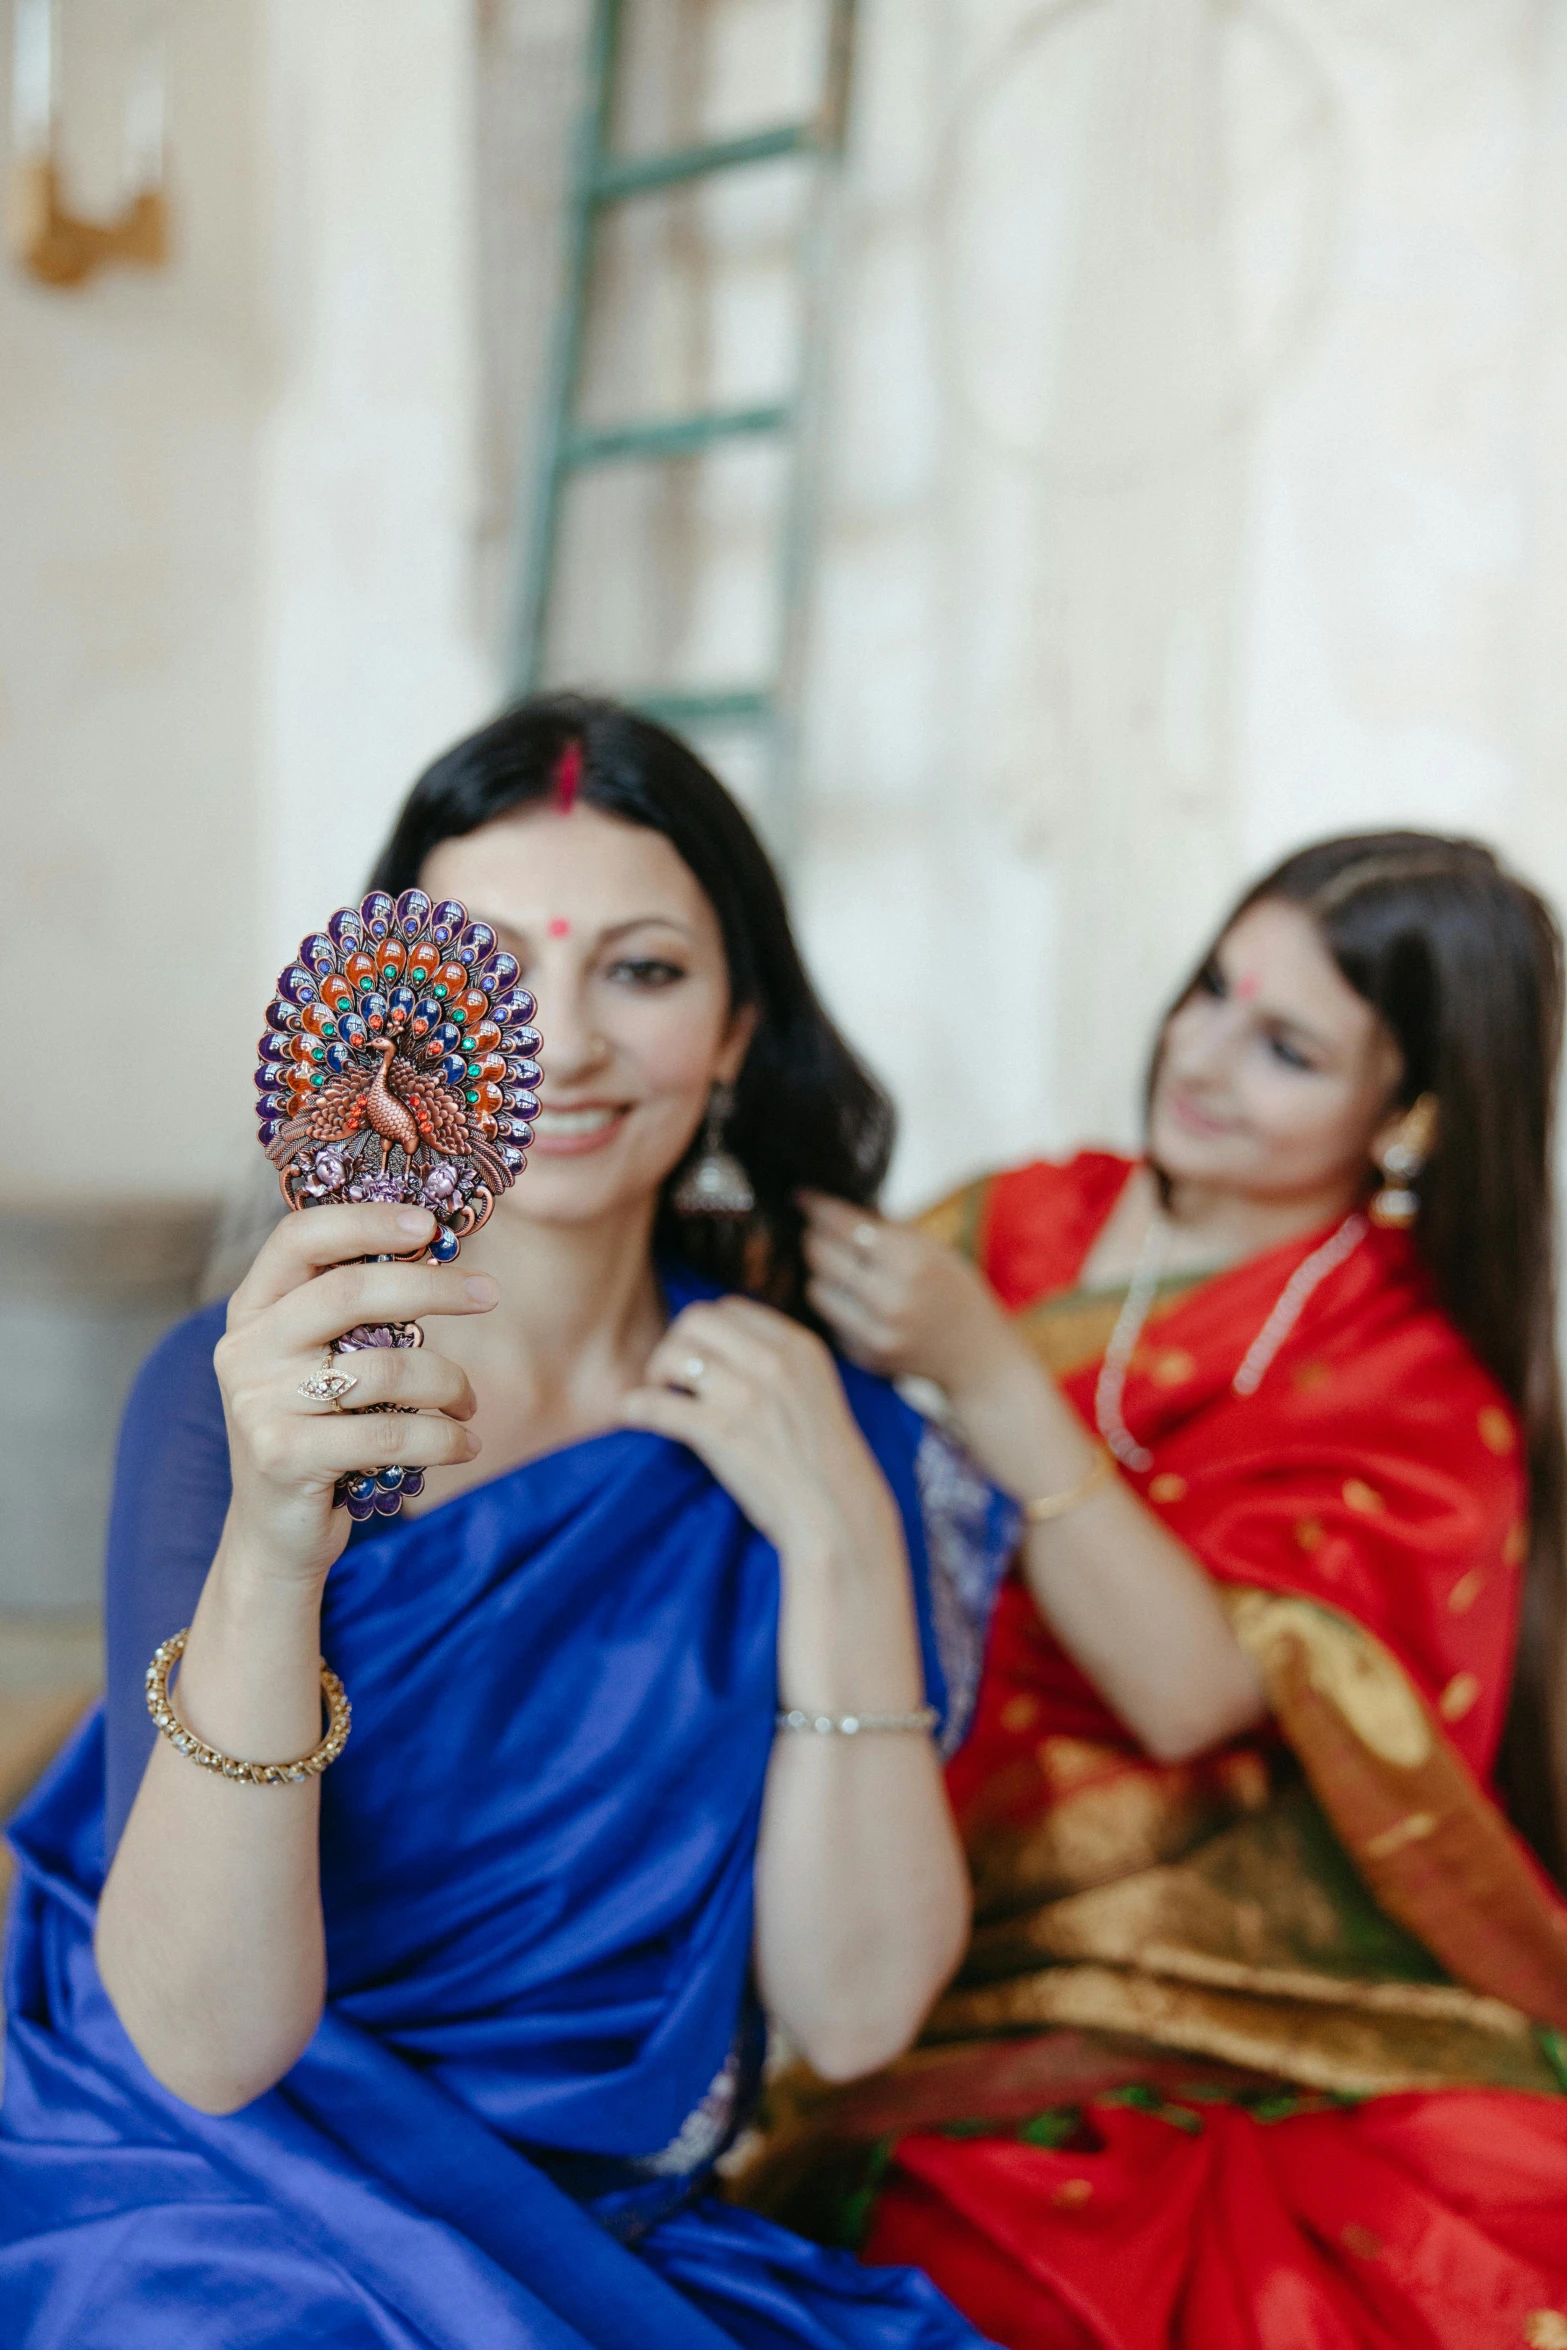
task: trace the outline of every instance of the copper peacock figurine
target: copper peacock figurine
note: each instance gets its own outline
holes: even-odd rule
[[[268,1009],[256,1076],[260,1135],[290,1208],[363,1200],[418,1205],[432,1211],[438,1224],[427,1257],[448,1264],[524,1167],[540,1073],[534,999],[517,984],[520,968],[489,927],[452,899],[437,904],[413,887],[396,898],[377,890],[305,939]],[[338,1497],[356,1518],[393,1512],[423,1484],[420,1471],[393,1468],[342,1480]],[[362,1326],[337,1340],[337,1351],[421,1342],[418,1326]]]

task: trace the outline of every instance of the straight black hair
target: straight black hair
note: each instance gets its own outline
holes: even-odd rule
[[[1403,1056],[1402,1104],[1432,1092],[1438,1102],[1437,1138],[1420,1177],[1415,1241],[1447,1315],[1514,1404],[1526,1433],[1530,1526],[1518,1652],[1498,1774],[1510,1816],[1558,1883],[1567,1886],[1567,1463],[1557,1345],[1552,1147],[1563,1018],[1563,940],[1546,902],[1478,842],[1409,830],[1328,839],[1292,854],[1245,893],[1218,935],[1258,902],[1283,899],[1311,915],[1342,976],[1381,1017]]]
[[[816,1188],[861,1205],[874,1204],[891,1154],[896,1119],[890,1100],[835,1027],[813,989],[794,940],[780,884],[757,834],[732,796],[691,748],[663,726],[611,701],[573,692],[533,697],[506,711],[437,759],[416,782],[374,867],[371,884],[395,894],[415,883],[436,844],[552,798],[563,753],[574,744],[582,756],[576,794],[584,806],[667,838],[715,910],[723,940],[732,1008],[754,1008],[756,1028],[738,1081],[726,1141],[747,1168],[757,1207],[748,1219],[679,1216],[671,1197],[701,1138],[663,1185],[653,1245],[727,1286],[745,1289],[808,1321],[797,1189]]]

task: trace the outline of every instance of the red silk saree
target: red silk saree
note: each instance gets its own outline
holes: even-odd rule
[[[976,1886],[976,1928],[967,1962],[910,2056],[872,2080],[832,2089],[798,2072],[775,2084],[772,2127],[738,2192],[882,2261],[916,2261],[1005,2350],[1567,2350],[1567,1907],[1506,1824],[1491,1786],[1516,1637],[1527,1498],[1515,1413],[1438,1309],[1409,1237],[1373,1229],[1313,1294],[1252,1395],[1231,1384],[1289,1277],[1325,1236],[1313,1234],[1223,1274],[1162,1289],[1129,1366],[1124,1414],[1152,1465],[1128,1480],[1213,1575],[1271,1701],[1267,1729],[1182,1766],[1151,1763],[1060,1648],[1015,1578],[997,1612],[974,1729],[947,1774]],[[973,1255],[1090,1427],[1098,1369],[1122,1295],[1081,1290],[1080,1269],[1131,1168],[1095,1152],[983,1180],[932,1213],[927,1228]]]

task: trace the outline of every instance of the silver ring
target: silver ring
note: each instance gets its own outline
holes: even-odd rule
[[[874,1223],[867,1220],[859,1223],[855,1226],[851,1236],[851,1243],[856,1252],[863,1257],[868,1256],[874,1251],[878,1235],[878,1228]]]
[[[699,1355],[692,1355],[684,1360],[680,1367],[682,1381],[694,1392],[698,1392],[707,1367],[704,1359]]]
[[[329,1404],[334,1411],[342,1411],[342,1399],[359,1384],[358,1378],[332,1367],[337,1359],[332,1348],[327,1347],[324,1351],[322,1370],[300,1385],[296,1391],[301,1397]]]

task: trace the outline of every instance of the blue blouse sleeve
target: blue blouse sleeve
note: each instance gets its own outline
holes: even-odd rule
[[[157,1735],[146,1708],[144,1678],[153,1651],[170,1634],[189,1624],[220,1538],[230,1496],[230,1471],[225,1424],[212,1356],[226,1319],[222,1301],[189,1317],[160,1340],[138,1373],[122,1422],[108,1535],[106,1567],[106,1857],[112,1857]]]

